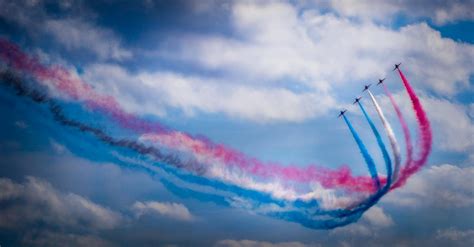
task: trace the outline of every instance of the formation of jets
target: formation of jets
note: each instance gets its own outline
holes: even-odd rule
[[[367,91],[370,88],[371,84],[366,84],[368,85],[364,85],[364,87],[362,91],[363,92]],[[343,116],[346,112],[348,110],[344,109],[342,110],[341,110],[338,116],[339,117]],[[386,78],[382,78],[384,79],[378,79],[378,81],[377,85],[383,84],[383,83]],[[354,104],[358,103],[361,99],[361,97],[356,97],[353,103]],[[395,64],[394,67],[393,71],[397,70],[401,64],[402,63],[397,63],[399,64]]]

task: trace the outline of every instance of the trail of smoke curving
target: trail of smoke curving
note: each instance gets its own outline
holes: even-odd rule
[[[371,92],[370,90],[367,90],[368,93],[383,125],[390,143],[392,150],[392,151],[394,158],[394,163],[392,181],[396,181],[398,179],[398,175],[399,169],[401,162],[401,155],[400,148],[392,128],[390,124],[385,117],[383,112],[377,101],[374,96]]]
[[[402,130],[404,135],[406,150],[406,159],[404,167],[406,167],[411,166],[412,160],[413,150],[413,146],[412,144],[410,131],[401,111],[398,105],[394,99],[393,96],[386,85],[382,84],[385,93],[389,99],[396,113],[398,119],[402,127]],[[396,169],[400,169],[400,167],[395,167],[394,174],[398,175],[397,176],[393,178],[395,184],[398,179],[398,176],[400,171]]]
[[[359,214],[361,214],[377,203],[389,190],[391,185],[391,177],[392,175],[390,159],[386,150],[385,145],[381,142],[381,138],[378,132],[370,118],[369,118],[360,102],[358,102],[363,112],[372,128],[374,134],[379,142],[380,149],[381,149],[385,159],[387,168],[387,180],[382,188],[379,186],[381,186],[375,169],[371,170],[371,167],[375,168],[375,164],[373,160],[362,141],[353,127],[349,120],[344,114],[342,115],[354,138],[359,147],[359,148],[365,159],[371,173],[371,175],[375,173],[374,179],[374,183],[378,190],[373,194],[372,194],[367,198],[359,202],[354,205],[350,206],[343,210],[336,210],[330,213],[332,216],[339,217],[355,217]]]
[[[6,41],[0,39],[0,57],[14,68],[28,73],[48,87],[52,88],[79,102],[83,102],[92,109],[101,111],[116,120],[123,127],[142,133],[174,134],[180,132],[174,132],[155,122],[148,122],[124,111],[113,97],[102,95],[94,91],[92,87],[72,75],[66,70],[60,67],[48,68],[21,52],[18,47]],[[247,157],[243,154],[219,144],[215,144],[205,139],[196,138],[184,133],[180,133],[191,140],[203,143],[203,149],[196,149],[195,153],[208,155],[223,160],[225,164],[237,166],[250,173],[265,177],[277,176],[281,178],[302,182],[321,181],[324,186],[346,188],[352,184],[362,191],[373,191],[373,186],[368,187],[369,183],[361,183],[347,172],[340,175],[339,171],[331,171],[325,172],[313,166],[307,168],[285,167],[270,163],[266,164],[252,158]],[[398,183],[402,185],[400,181],[405,180],[425,163],[431,147],[431,132],[426,116],[421,116],[425,113],[416,99],[416,95],[403,74],[399,71],[401,77],[413,103],[422,134],[421,146],[425,148],[418,159],[401,172],[401,177]],[[325,226],[347,224],[351,219],[359,217],[360,213],[376,203],[386,191],[389,184],[388,180],[392,176],[388,176],[384,188],[350,210],[342,209],[337,211],[338,221],[326,221]],[[89,126],[82,126],[76,121],[55,117],[58,121],[65,120],[63,124],[80,129],[82,131],[91,133],[104,142],[111,141],[110,145],[129,148],[136,151],[151,148],[134,141],[110,139],[99,129],[94,129]],[[305,224],[315,226],[315,224],[320,225],[320,221],[316,223],[310,219],[300,219],[308,215],[299,210],[297,214],[286,212],[279,217],[300,222],[310,222]],[[44,95],[30,92],[28,96],[39,102],[44,101]],[[58,105],[53,104],[49,106],[53,113],[64,117]],[[337,215],[329,211],[315,211],[319,213]],[[171,157],[169,161],[162,157],[167,163],[174,163]],[[429,131],[429,138],[425,135]],[[364,180],[365,176],[359,179]]]
[[[48,68],[35,59],[22,52],[18,46],[0,38],[0,57],[13,68],[31,75],[44,85],[55,90],[76,101],[83,102],[93,110],[97,110],[117,121],[120,126],[144,134],[149,133],[167,135],[171,136],[178,144],[188,146],[194,155],[209,157],[214,162],[219,162],[229,166],[236,167],[248,173],[265,178],[277,177],[282,179],[304,183],[317,182],[328,188],[341,188],[351,191],[358,191],[365,192],[373,190],[371,179],[367,177],[353,177],[349,168],[345,167],[335,170],[310,165],[306,167],[290,166],[284,166],[274,163],[265,163],[221,144],[217,144],[203,138],[196,138],[186,133],[173,131],[159,123],[147,121],[124,111],[113,97],[97,93],[91,86],[61,67]]]
[[[398,181],[393,185],[393,189],[397,188],[405,184],[407,180],[410,176],[418,171],[426,162],[431,151],[432,141],[432,134],[431,130],[430,123],[422,106],[418,97],[408,81],[405,76],[400,69],[397,69],[404,86],[411,100],[413,109],[414,109],[419,128],[418,130],[421,138],[419,141],[420,150],[419,157],[413,160],[409,165],[404,167],[401,171]]]
[[[371,128],[371,129],[373,133],[376,138],[378,145],[382,153],[386,167],[387,175],[387,180],[386,185],[391,186],[392,170],[391,160],[381,137],[375,125],[371,119],[368,115],[365,109],[360,101],[358,101],[358,104]],[[378,180],[378,175],[374,165],[374,171],[376,175],[376,176]]]
[[[258,209],[262,203],[278,206],[284,208],[290,206],[296,209],[292,211],[285,211],[279,210],[276,212],[263,212],[262,214],[282,219],[299,223],[307,227],[318,229],[329,229],[349,224],[359,219],[363,212],[362,210],[354,211],[342,209],[336,210],[324,210],[319,208],[317,201],[309,201],[307,202],[299,200],[292,202],[275,199],[267,194],[242,188],[190,174],[181,174],[165,166],[160,168],[176,176],[185,181],[200,185],[211,186],[220,190],[231,192],[241,197],[245,197],[254,210]],[[43,93],[28,87],[17,77],[12,73],[8,71],[0,71],[0,80],[13,87],[16,91],[18,95],[28,97],[38,103],[47,104],[54,119],[62,125],[80,130],[81,132],[91,134],[101,141],[113,147],[120,147],[129,149],[143,155],[151,155],[160,162],[172,165],[177,168],[185,167],[189,167],[189,164],[183,164],[181,160],[176,157],[164,155],[158,150],[152,147],[147,147],[142,144],[132,140],[121,139],[117,139],[106,134],[103,130],[96,128],[75,120],[70,119],[64,115],[62,107]],[[208,194],[186,188],[179,188],[171,183],[162,180],[165,186],[171,190],[181,195],[191,193],[200,200],[209,200],[218,203],[227,205],[232,198],[214,194]],[[323,217],[319,220],[313,216],[319,215]],[[148,167],[147,171],[153,173]],[[333,218],[328,218],[328,216],[333,216]]]
[[[358,146],[361,153],[367,165],[373,181],[375,187],[379,190],[381,186],[380,181],[378,177],[374,161],[368,152],[367,149],[354,128],[353,127],[348,118],[343,114],[344,115],[342,115],[351,133]]]

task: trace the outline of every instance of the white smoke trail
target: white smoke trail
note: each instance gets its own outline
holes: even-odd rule
[[[392,150],[394,157],[394,166],[392,178],[393,182],[394,182],[398,179],[399,169],[400,171],[401,155],[400,148],[396,139],[395,135],[391,126],[384,116],[383,112],[378,103],[373,95],[370,90],[367,90],[369,94],[375,108],[381,120],[387,134]]]

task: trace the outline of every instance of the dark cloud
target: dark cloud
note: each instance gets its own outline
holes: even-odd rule
[[[27,177],[23,183],[18,183],[6,178],[0,178],[0,229],[17,232],[21,235],[21,242],[26,245],[33,246],[55,246],[59,244],[70,246],[106,246],[107,242],[93,235],[102,230],[112,229],[120,225],[123,220],[123,216],[121,214],[104,207],[76,194],[70,193],[64,193],[59,191],[46,181],[35,177]]]

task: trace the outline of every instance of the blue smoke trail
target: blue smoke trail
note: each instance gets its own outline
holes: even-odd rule
[[[379,132],[378,131],[373,122],[365,110],[365,109],[360,101],[358,101],[358,105],[359,105],[362,111],[372,130],[372,131],[376,138],[378,145],[381,150],[384,160],[386,166],[387,176],[387,181],[385,186],[389,186],[391,185],[392,175],[392,169],[391,160],[389,155],[384,144]]]
[[[153,178],[158,178],[168,190],[182,197],[192,197],[202,201],[211,201],[219,205],[232,206],[243,201],[243,207],[263,215],[294,222],[313,229],[329,229],[349,224],[358,220],[366,209],[367,209],[377,201],[370,198],[370,203],[364,202],[360,203],[355,210],[340,209],[328,210],[320,207],[318,200],[305,201],[301,200],[291,201],[274,198],[267,193],[260,192],[200,176],[168,165],[166,161],[180,162],[164,155],[151,147],[145,147],[133,140],[117,139],[98,129],[79,121],[69,119],[64,113],[62,106],[41,93],[25,86],[19,78],[7,77],[2,79],[15,88],[18,95],[28,97],[37,103],[46,105],[55,120],[64,126],[71,127],[82,133],[86,133],[96,137],[98,141],[108,145],[118,151],[131,151],[143,155],[151,154],[162,159],[162,162],[151,162],[160,171],[141,166],[141,170],[145,171]],[[201,186],[212,188],[220,193],[199,190],[180,185],[162,176],[157,175],[167,174],[181,181]],[[122,160],[122,166],[133,169],[133,166],[127,165]]]
[[[343,117],[352,134],[354,139],[356,142],[365,161],[367,165],[372,178],[377,189],[378,190],[380,190],[381,184],[380,186],[380,181],[378,177],[376,167],[374,162],[372,158],[368,152],[366,147],[361,139],[346,116],[343,113]]]

